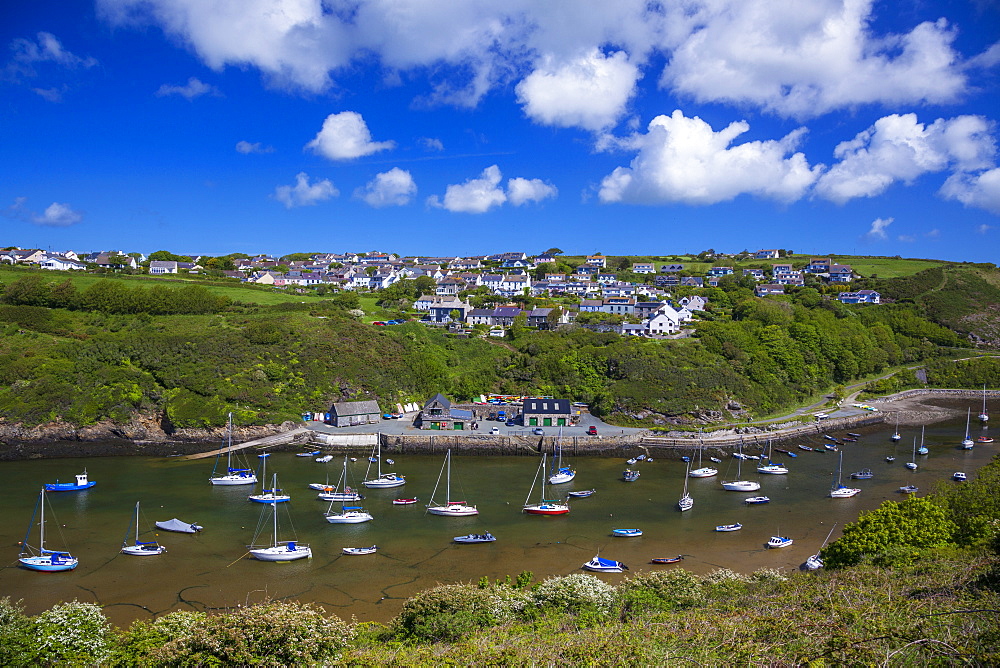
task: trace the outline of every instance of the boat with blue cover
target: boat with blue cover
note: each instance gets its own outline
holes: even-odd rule
[[[628,566],[621,562],[615,560],[605,559],[598,556],[593,558],[582,566],[585,569],[596,572],[611,573],[621,573],[625,570],[628,570]]]
[[[75,569],[79,563],[78,559],[66,551],[50,550],[45,547],[45,491],[44,487],[41,491],[24,539],[21,544],[22,549],[18,561],[21,566],[30,570],[45,572],[59,572]],[[34,522],[35,513],[40,513],[39,543],[37,552],[31,548],[28,541]]]
[[[628,537],[637,537],[642,535],[643,531],[639,529],[633,528],[616,528],[612,529],[613,536]]]

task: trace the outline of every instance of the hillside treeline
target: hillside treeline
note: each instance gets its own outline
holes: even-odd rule
[[[452,337],[442,330],[412,322],[394,327],[373,327],[358,321],[357,298],[267,307],[232,303],[199,287],[129,287],[123,282],[104,279],[78,291],[68,281],[47,283],[35,274],[7,283],[0,294],[0,373],[7,382],[0,389],[0,419],[34,425],[60,418],[82,426],[105,420],[126,422],[137,412],[165,416],[174,427],[221,426],[230,410],[243,425],[296,419],[301,412],[325,410],[333,400],[375,398],[387,409],[404,399],[421,402],[438,391],[460,401],[487,393],[551,395],[589,403],[595,413],[620,424],[651,424],[718,411],[733,400],[755,415],[774,413],[830,388],[903,364],[933,362],[967,340],[923,316],[916,304],[847,307],[807,290],[787,298],[748,298],[743,287],[718,296],[730,302],[696,323],[693,337],[663,341],[622,337],[573,325],[546,332],[514,327],[505,341]]]

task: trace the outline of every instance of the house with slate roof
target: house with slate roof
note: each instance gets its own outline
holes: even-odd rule
[[[364,424],[375,424],[380,422],[382,413],[376,401],[370,400],[366,401],[343,401],[332,404],[329,412],[330,416],[328,424],[340,427]]]
[[[572,422],[572,409],[570,401],[565,399],[539,398],[524,398],[522,407],[523,423],[525,427],[569,426]]]
[[[474,418],[473,411],[453,408],[451,402],[441,394],[437,393],[428,400],[420,412],[416,421],[416,426],[423,430],[464,430],[470,428]]]

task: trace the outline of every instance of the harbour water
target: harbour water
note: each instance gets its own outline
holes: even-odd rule
[[[338,480],[343,456],[323,465],[289,453],[274,453],[267,465],[293,500],[280,510],[281,539],[293,537],[312,546],[314,558],[290,563],[262,563],[245,555],[263,511],[270,524],[270,507],[247,502],[250,487],[221,487],[208,484],[212,462],[143,458],[52,459],[1,463],[7,520],[0,525],[0,542],[9,554],[0,573],[0,595],[22,600],[31,614],[70,599],[99,603],[117,625],[181,609],[211,611],[271,598],[314,602],[342,617],[386,621],[396,614],[405,598],[436,584],[502,577],[530,569],[536,578],[574,573],[596,553],[629,564],[632,573],[644,569],[677,567],[649,565],[650,558],[685,555],[681,567],[703,574],[720,567],[746,572],[765,567],[795,569],[818,548],[835,523],[838,528],[887,499],[900,500],[899,485],[916,484],[924,494],[962,470],[971,477],[1000,450],[1000,442],[959,450],[966,426],[964,418],[926,426],[927,456],[917,456],[918,471],[904,469],[920,429],[902,431],[903,441],[892,445],[890,425],[864,431],[860,441],[843,445],[843,483],[864,490],[849,500],[828,498],[838,465],[838,453],[802,451],[787,445],[798,457],[773,454],[791,470],[788,475],[757,475],[754,461],[743,461],[743,479],[758,480],[770,504],[750,506],[741,503],[748,494],[722,491],[720,481],[736,477],[736,459],[725,458],[716,477],[687,480],[696,505],[684,514],[676,510],[685,480],[684,463],[662,459],[637,464],[642,476],[634,483],[622,483],[623,460],[585,457],[567,460],[578,471],[574,482],[547,488],[547,498],[563,498],[570,489],[597,489],[592,497],[570,500],[571,514],[557,517],[525,516],[521,510],[539,463],[534,457],[454,457],[451,498],[479,506],[480,515],[453,519],[424,513],[442,463],[442,456],[396,456],[392,470],[408,477],[406,486],[386,490],[365,489],[362,505],[375,516],[371,523],[333,526],[322,518],[329,504],[318,500],[306,483]],[[42,483],[70,479],[85,468],[97,485],[91,490],[48,495],[54,515],[47,513],[47,541],[49,548],[69,548],[80,560],[80,567],[68,573],[35,573],[16,567],[18,549]],[[141,502],[144,526],[175,517],[206,527],[197,536],[151,531],[169,550],[164,556],[128,557],[118,551],[133,518],[135,501]],[[452,542],[453,536],[488,531],[498,537],[495,543],[459,545]],[[367,457],[349,465],[350,483],[357,487],[365,477]],[[777,533],[794,538],[794,546],[768,551],[765,541]],[[376,545],[379,552],[368,556],[343,556],[341,548]],[[613,538],[610,531],[617,527],[641,528],[642,537]],[[865,468],[873,470],[874,479],[850,481],[849,473]],[[715,525],[742,522],[742,531],[717,534]],[[420,503],[395,507],[391,499],[417,496]],[[972,438],[991,432],[973,423]],[[822,437],[802,442],[822,449]],[[897,461],[887,464],[883,458],[894,453]],[[601,575],[613,582],[625,576]]]

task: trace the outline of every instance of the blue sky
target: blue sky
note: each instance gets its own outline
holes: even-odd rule
[[[0,244],[80,251],[112,249],[206,254],[389,250],[403,254],[455,255],[558,247],[569,253],[650,254],[778,248],[813,254],[850,253],[996,262],[1000,245],[1000,94],[1000,4],[988,1],[688,0],[592,2],[373,0],[108,0],[70,3],[40,0],[0,8]]]

